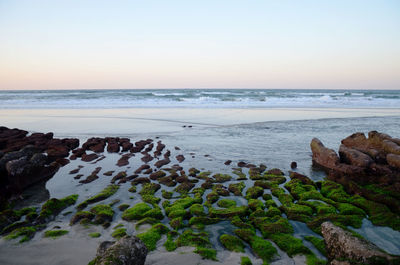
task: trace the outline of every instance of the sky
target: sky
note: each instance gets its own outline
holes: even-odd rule
[[[340,0],[293,1],[279,0],[241,1],[231,0],[174,1],[134,0],[130,1],[40,0],[0,0],[0,90],[25,89],[95,89],[148,88],[238,88],[369,89],[400,89],[400,1]]]

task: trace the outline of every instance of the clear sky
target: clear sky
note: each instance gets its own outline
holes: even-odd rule
[[[400,1],[339,0],[293,1],[278,0],[242,1],[229,0],[197,1],[166,1],[142,0],[138,1],[30,0],[0,0],[0,89],[65,89],[106,88],[332,88],[355,89],[400,89]]]

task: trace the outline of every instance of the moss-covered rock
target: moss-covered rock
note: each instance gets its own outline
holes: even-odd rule
[[[211,247],[211,244],[209,240],[208,235],[205,231],[197,233],[190,229],[187,229],[177,238],[176,243],[177,247],[185,246],[204,247]]]
[[[252,263],[249,257],[245,256],[242,256],[241,259],[241,265],[252,265]]]
[[[119,204],[118,209],[121,211],[123,211],[129,208],[130,205],[125,203],[120,205]]]
[[[146,217],[142,219],[136,223],[135,228],[138,229],[141,225],[146,224],[154,225],[155,224],[160,223],[160,220],[155,218],[150,217]]]
[[[165,191],[167,190],[162,190],[162,197],[165,199],[171,199],[173,194],[173,192]]]
[[[98,232],[92,232],[94,233],[89,233],[89,236],[92,238],[98,238],[102,235]]]
[[[165,225],[161,224],[157,224],[153,226],[149,230],[143,233],[138,234],[137,237],[143,241],[147,248],[151,251],[155,250],[157,242],[161,239],[161,235],[167,233],[169,230]]]
[[[236,196],[242,196],[242,192],[243,190],[246,186],[244,182],[240,182],[238,183],[231,183],[228,188],[228,190],[234,194]]]
[[[258,186],[252,186],[254,187],[250,187],[246,192],[246,199],[257,199],[259,197],[263,195],[264,189]]]
[[[233,169],[232,173],[238,176],[237,180],[247,180],[246,174],[243,173],[241,168],[239,168],[234,170]]]
[[[259,200],[255,199],[250,199],[248,202],[248,206],[251,210],[255,211],[255,210],[259,209],[263,210],[265,207],[263,202]]]
[[[325,243],[323,238],[320,238],[312,236],[306,236],[303,238],[312,243],[319,252],[326,257],[327,257],[327,255]]]
[[[127,228],[118,228],[114,230],[111,235],[112,237],[118,240],[119,239],[125,236],[126,234],[127,236],[126,229]]]
[[[172,228],[176,230],[180,228],[184,227],[183,219],[180,215],[180,217],[173,218],[169,223]]]
[[[269,208],[266,213],[266,217],[268,217],[281,216],[281,212],[278,208],[274,207],[269,207]]]
[[[286,218],[284,218],[280,216],[274,216],[272,217],[264,217],[254,218],[253,221],[254,225],[260,230],[264,237],[268,238],[270,235],[278,233],[290,233],[290,234],[294,232],[293,228]]]
[[[171,231],[167,233],[167,239],[165,243],[164,242],[164,247],[165,247],[167,251],[174,251],[177,247],[176,243],[175,243],[174,239],[177,235],[177,232],[175,231]]]
[[[220,183],[227,182],[225,181],[229,181],[233,178],[230,175],[226,174],[222,174],[218,173],[220,174],[216,174],[212,176],[215,180],[215,182]]]
[[[88,220],[88,221],[92,220],[95,216],[95,214],[91,212],[87,211],[79,211],[72,217],[70,221],[70,225],[73,225],[79,222],[84,219]]]
[[[37,230],[37,228],[32,226],[28,227],[24,227],[18,228],[14,230],[4,238],[7,240],[20,238],[19,243],[22,243],[30,240],[35,234]]]
[[[81,203],[77,206],[77,209],[81,210],[88,206],[87,205],[101,201],[106,199],[110,197],[115,194],[118,190],[119,189],[119,185],[111,184],[113,185],[109,185],[105,188],[99,193],[94,196],[93,196]]]
[[[61,199],[58,199],[54,198],[50,199],[43,204],[38,219],[42,222],[47,220],[52,217],[56,216],[63,210],[69,206],[75,204],[76,201],[78,197],[78,195],[74,194]]]
[[[215,249],[202,247],[197,247],[194,252],[200,255],[204,259],[217,260],[216,257],[217,252],[216,251]]]
[[[231,218],[235,216],[246,216],[248,213],[248,207],[246,206],[240,206],[238,207],[232,207],[224,209],[219,209],[211,208],[209,209],[209,213],[210,217],[225,218]]]
[[[45,237],[50,237],[54,239],[55,239],[68,233],[70,231],[64,230],[47,230],[49,231],[45,231],[44,236]]]
[[[91,208],[90,212],[94,213],[96,215],[94,221],[94,223],[99,224],[103,224],[107,222],[111,222],[113,218],[114,212],[111,206],[107,205],[99,204],[101,205],[97,205]]]
[[[197,225],[201,227],[204,227],[206,225],[214,224],[219,222],[222,221],[220,218],[212,218],[204,216],[199,216],[201,217],[192,217],[189,221],[189,225]]]
[[[222,199],[217,202],[217,205],[222,208],[229,208],[233,206],[236,206],[236,201],[229,199]]]
[[[239,216],[235,216],[231,219],[231,223],[235,226],[239,228],[245,229],[249,229],[254,231],[254,227],[249,223],[244,222]]]
[[[158,219],[162,219],[163,215],[160,208],[159,207],[153,208],[152,207],[145,203],[138,203],[132,207],[125,210],[122,215],[122,219],[129,221],[142,219],[146,217],[150,217]]]
[[[153,195],[162,187],[158,184],[156,183],[144,183],[140,192],[138,193],[143,196],[144,195]]]
[[[209,202],[211,204],[217,201],[218,201],[219,197],[218,193],[214,191],[210,192],[209,194],[207,194],[206,198],[208,203]]]
[[[189,211],[191,214],[192,215],[203,216],[207,214],[204,211],[204,206],[200,204],[192,204],[194,205],[190,206]]]
[[[269,237],[274,243],[278,245],[278,247],[284,251],[291,257],[292,257],[297,254],[310,254],[312,253],[308,248],[303,245],[302,240],[296,238],[289,234],[283,233],[277,233],[273,234],[270,234]]]
[[[224,234],[220,236],[219,239],[222,245],[227,249],[231,251],[238,252],[244,252],[244,245],[242,241],[237,237],[232,235],[226,234]]]

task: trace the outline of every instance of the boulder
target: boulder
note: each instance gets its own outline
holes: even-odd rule
[[[373,159],[369,156],[355,149],[349,148],[342,144],[339,149],[339,154],[341,161],[342,161],[348,164],[361,167],[367,167],[374,163]]]
[[[389,165],[395,168],[400,169],[400,155],[392,154],[388,154],[386,157],[386,159]]]
[[[339,156],[336,153],[333,149],[326,148],[319,139],[315,138],[313,138],[310,145],[311,146],[312,154],[312,159],[313,163],[323,167],[325,168],[332,169],[336,167],[340,162]]]
[[[354,236],[349,232],[329,222],[324,222],[321,226],[321,231],[324,239],[329,260],[334,261],[332,260],[348,261],[348,264],[374,264],[378,260],[382,262],[381,264],[391,264],[396,258],[386,253],[370,242]],[[347,264],[345,263],[332,263],[335,264]]]
[[[139,238],[131,236],[126,236],[115,242],[105,241],[100,244],[97,251],[96,258],[90,264],[97,265],[144,265],[148,251],[147,247],[144,244]]]

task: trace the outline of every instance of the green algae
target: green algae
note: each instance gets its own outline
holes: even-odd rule
[[[261,196],[263,195],[264,189],[262,187],[256,186],[252,186],[254,187],[250,187],[246,192],[246,199],[256,199]]]
[[[171,199],[173,194],[173,192],[165,191],[167,190],[162,190],[162,197],[165,199]]]
[[[189,225],[195,225],[199,228],[203,228],[205,225],[209,225],[217,223],[223,220],[219,218],[212,218],[204,216],[199,216],[201,217],[194,217],[190,218],[189,223]]]
[[[198,203],[191,205],[189,209],[190,214],[192,215],[203,216],[207,214],[204,211],[204,206],[200,204],[196,204]]]
[[[89,233],[89,236],[92,238],[98,238],[102,235],[101,234],[97,232],[92,232],[94,233]]]
[[[19,241],[19,243],[27,242],[28,241],[33,238],[33,237],[37,230],[37,228],[33,226],[29,226],[31,227],[24,227],[18,228],[14,230],[9,234],[5,237],[6,240],[15,239],[22,237]]]
[[[93,212],[85,211],[78,211],[71,219],[70,221],[70,225],[73,225],[83,220],[86,220],[82,223],[87,223],[95,217],[95,214]]]
[[[119,204],[118,209],[121,211],[123,211],[129,208],[130,205],[125,203],[120,205]]]
[[[231,251],[238,252],[244,252],[244,243],[237,237],[232,235],[226,234],[224,234],[220,236],[219,239],[222,245],[227,249]]]
[[[203,259],[207,259],[216,261],[216,255],[217,253],[215,249],[208,248],[202,247],[198,247],[193,251],[196,253],[200,255]]]
[[[99,193],[93,196],[81,203],[76,207],[78,208],[76,209],[81,210],[88,206],[87,205],[101,201],[106,199],[110,197],[115,194],[118,190],[119,189],[119,185],[111,184],[113,185],[109,185],[105,188]]]
[[[264,237],[268,238],[270,235],[278,233],[288,233],[292,234],[294,232],[293,228],[287,219],[280,216],[275,216],[271,217],[264,217],[254,218],[253,220],[253,224],[260,230]]]
[[[142,219],[136,223],[135,228],[138,229],[141,225],[148,224],[153,225],[161,222],[159,221],[161,220],[154,218],[150,217],[146,217]]]
[[[153,226],[149,230],[143,233],[138,234],[137,236],[139,239],[143,241],[143,242],[150,251],[156,250],[156,246],[157,242],[161,239],[161,235],[167,233],[169,230],[165,225],[161,224],[157,224]]]
[[[45,231],[44,236],[45,237],[50,237],[54,239],[55,239],[68,233],[70,232],[66,230],[47,230],[49,231]]]
[[[247,180],[246,174],[243,173],[241,168],[239,169],[233,170],[232,173],[238,176],[237,180]]]
[[[156,183],[144,183],[140,192],[138,193],[143,196],[144,195],[153,195],[162,187],[158,184]]]
[[[208,237],[208,233],[203,231],[197,233],[195,232],[191,229],[187,229],[176,239],[176,243],[177,247],[187,246],[200,247],[209,247],[212,245],[211,244]]]
[[[127,228],[118,228],[116,229],[115,229],[111,235],[114,238],[118,240],[119,239],[125,236],[126,234],[127,236],[126,229]]]
[[[111,222],[113,218],[114,212],[111,206],[109,205],[100,204],[91,208],[90,212],[94,213],[96,215],[94,221],[95,224],[103,224],[107,222]]]
[[[250,224],[245,222],[238,216],[235,216],[231,219],[231,223],[235,226],[239,228],[245,229],[249,229],[254,231],[254,227]]]
[[[250,199],[248,202],[248,207],[252,210],[254,211],[258,209],[262,209],[262,211],[265,207],[263,202],[259,200],[255,199]]]
[[[150,217],[158,219],[162,219],[164,217],[159,207],[153,208],[147,204],[142,202],[137,204],[132,207],[125,210],[122,215],[122,219],[129,221],[142,219],[146,217]]]
[[[327,257],[327,253],[325,244],[324,239],[312,236],[305,236],[304,239],[312,243],[317,250],[323,255],[326,257]]]
[[[78,195],[74,194],[61,199],[58,199],[54,198],[50,199],[43,204],[38,218],[41,220],[45,220],[53,216],[57,215],[63,210],[69,206],[75,204],[76,201],[78,197]]]
[[[269,208],[266,213],[266,217],[268,217],[281,216],[281,212],[278,208],[274,207],[269,207]]]
[[[233,231],[235,234],[250,245],[254,253],[266,263],[267,263],[277,254],[277,250],[276,249],[269,241],[265,240],[260,237],[256,236],[254,231],[247,229],[237,229]]]
[[[176,230],[185,226],[183,222],[183,218],[181,216],[179,217],[173,218],[169,223],[172,228]]]
[[[229,184],[228,189],[231,192],[236,196],[242,196],[242,192],[243,190],[246,186],[244,182],[240,182],[238,183],[233,183]]]
[[[246,206],[240,206],[238,207],[232,207],[224,209],[219,209],[211,208],[209,209],[209,213],[210,217],[225,218],[231,218],[235,216],[246,216],[248,213],[248,207]]]
[[[277,233],[269,235],[269,237],[278,247],[284,251],[291,257],[292,257],[297,254],[310,254],[312,253],[308,248],[303,245],[302,240],[299,239],[289,234],[283,233]]]
[[[209,194],[207,194],[206,198],[208,203],[209,202],[211,204],[216,202],[217,200],[218,202],[219,197],[218,193],[215,191],[210,192]]]
[[[229,208],[235,206],[236,206],[236,201],[229,199],[222,199],[217,202],[217,205],[222,208]]]
[[[176,243],[175,243],[174,239],[177,235],[177,232],[173,231],[171,231],[167,233],[167,239],[165,243],[164,242],[164,247],[165,247],[167,251],[174,251],[177,247]]]
[[[225,181],[229,181],[233,178],[230,175],[226,174],[222,174],[218,173],[220,174],[216,174],[212,176],[215,180],[215,182],[220,183],[227,182]]]
[[[245,256],[242,256],[241,259],[241,263],[239,264],[244,265],[252,265],[252,263],[249,257]]]

